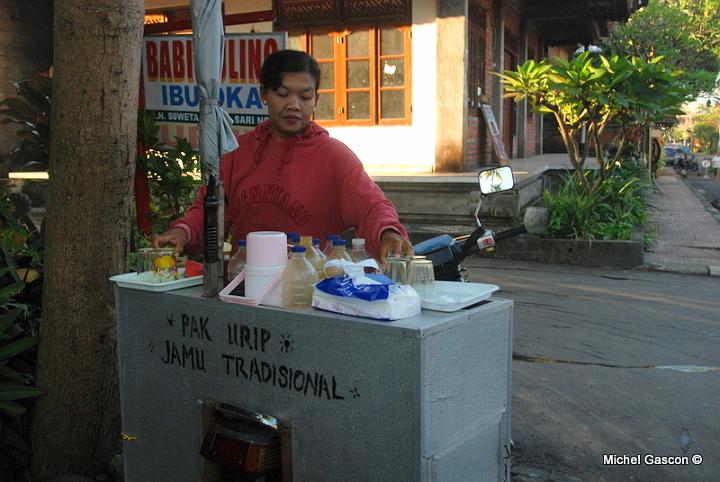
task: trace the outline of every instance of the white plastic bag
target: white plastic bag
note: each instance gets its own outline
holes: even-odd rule
[[[395,320],[418,315],[421,311],[421,300],[418,294],[411,286],[394,284],[390,279],[383,275],[354,276],[355,279],[368,279],[366,284],[355,284],[353,278],[347,276],[328,278],[318,283],[314,288],[312,306],[319,309],[354,316],[364,317],[382,320]]]

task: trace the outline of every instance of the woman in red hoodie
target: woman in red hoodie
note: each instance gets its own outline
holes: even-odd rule
[[[394,206],[367,174],[357,156],[343,143],[330,137],[327,131],[310,120],[319,98],[320,67],[306,52],[283,50],[270,55],[263,64],[260,75],[262,101],[268,106],[269,119],[252,131],[240,136],[238,149],[222,158],[220,170],[225,192],[225,233],[231,230],[233,240],[244,239],[249,232],[267,230],[299,233],[323,239],[327,234],[344,232],[348,227],[355,227],[358,236],[366,239],[366,247],[370,255],[382,261],[388,253],[412,253],[406,230],[400,223]],[[203,247],[203,200],[205,192],[203,188],[184,217],[173,222],[170,228],[156,238],[156,245],[174,245],[177,252],[200,253]]]

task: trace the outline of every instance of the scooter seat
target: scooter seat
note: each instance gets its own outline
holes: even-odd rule
[[[443,234],[418,243],[413,248],[414,254],[423,256],[436,251],[440,249],[447,248],[455,244],[456,240],[451,236],[447,234]]]

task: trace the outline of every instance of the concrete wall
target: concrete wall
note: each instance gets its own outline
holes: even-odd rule
[[[439,0],[437,15],[437,69],[435,73],[438,83],[438,95],[436,109],[437,120],[436,125],[437,139],[435,147],[436,170],[440,172],[456,172],[462,169],[465,115],[466,107],[466,80],[467,76],[466,63],[467,42],[466,23],[467,4],[465,0]]]
[[[52,5],[51,0],[0,0],[0,98],[15,96],[16,92],[14,83],[30,77],[35,73],[45,71],[52,65]],[[16,142],[15,130],[4,125],[0,132],[0,152],[5,152],[14,146]]]

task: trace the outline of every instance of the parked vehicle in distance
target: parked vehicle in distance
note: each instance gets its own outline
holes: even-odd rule
[[[682,156],[674,163],[673,167],[676,173],[680,173],[683,169],[687,172],[688,171],[698,171],[699,165],[694,155],[689,156]]]
[[[665,164],[669,166],[675,166],[678,160],[683,160],[685,156],[686,151],[684,146],[677,144],[670,144],[663,147],[663,151],[666,160]]]

